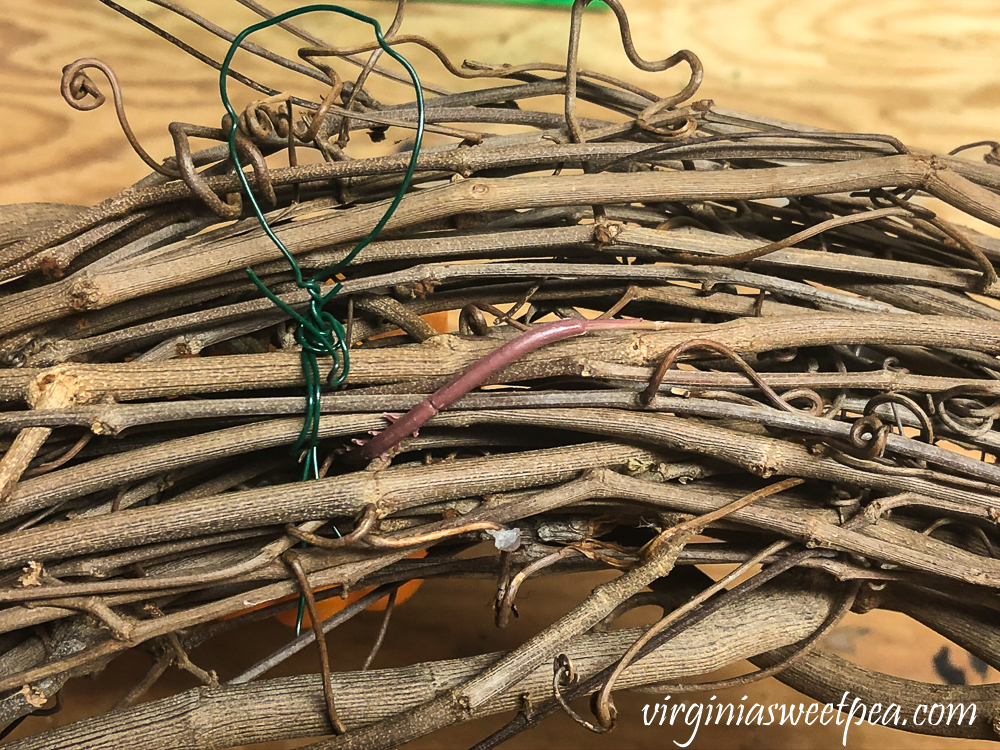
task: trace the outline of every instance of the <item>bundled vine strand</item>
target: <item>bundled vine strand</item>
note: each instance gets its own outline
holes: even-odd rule
[[[651,62],[634,47],[623,8],[611,1],[626,57],[640,69],[687,77],[662,95],[577,64],[585,0],[571,9],[566,63],[458,64],[432,41],[403,33],[405,2],[375,44],[336,48],[289,21],[317,5],[277,15],[247,1],[264,21],[234,34],[172,2],[164,5],[232,44],[220,61],[157,29],[221,73],[264,94],[217,126],[172,123],[173,152],[150,177],[92,208],[17,206],[19,222],[1,222],[0,271],[6,303],[0,319],[0,723],[20,733],[11,748],[212,747],[315,737],[323,748],[394,747],[460,721],[504,712],[508,722],[479,746],[493,747],[556,711],[568,711],[586,731],[614,731],[616,690],[654,690],[748,658],[769,674],[822,701],[848,690],[870,703],[975,702],[981,712],[970,725],[908,727],[936,735],[994,739],[998,702],[991,685],[940,686],[901,680],[850,664],[816,645],[847,611],[899,610],[1000,669],[997,639],[1000,346],[997,275],[1000,241],[941,216],[940,203],[1000,228],[1000,171],[993,151],[933,155],[883,134],[826,131],[735,111],[695,97],[704,73],[696,54],[683,50]],[[387,596],[400,606],[419,580],[481,578],[498,627],[535,603],[518,595],[527,578],[620,572],[516,649],[428,665],[417,652],[408,668],[329,673],[325,653],[316,675],[270,680],[263,673]],[[136,649],[152,655],[148,674],[122,689],[121,709],[46,732],[28,719],[71,679],[112,668],[115,656]],[[197,647],[292,611],[302,590],[310,594],[311,628],[259,655],[230,685],[221,685]],[[240,47],[327,87],[316,100],[238,75],[229,66]],[[105,98],[86,70],[104,70],[124,124],[124,96],[111,69],[87,58],[65,68],[64,95],[85,110]],[[454,94],[402,60],[402,45],[419,45],[476,88]],[[174,665],[205,683],[199,692],[140,702]],[[294,61],[246,39],[269,25],[308,43]],[[375,80],[408,81],[377,63],[382,52],[401,62],[416,90],[390,103]],[[693,567],[712,563],[762,570],[729,590]],[[651,604],[663,612],[645,629],[612,630],[620,615]],[[407,139],[371,158],[356,156],[352,137]],[[567,701],[596,694],[595,715],[581,715]],[[302,149],[315,149],[322,163],[298,164]],[[287,450],[309,454],[300,475]],[[195,152],[192,137],[218,142]]]

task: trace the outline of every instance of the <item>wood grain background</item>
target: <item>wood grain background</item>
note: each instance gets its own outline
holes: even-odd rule
[[[827,0],[818,3],[787,0],[627,0],[638,51],[651,60],[685,47],[698,52],[706,66],[705,83],[699,95],[731,107],[835,129],[890,133],[913,145],[945,151],[961,143],[997,136],[1000,96],[997,56],[1000,45],[1000,6],[992,0]],[[0,202],[33,201],[98,202],[149,171],[128,149],[110,107],[84,114],[70,109],[57,94],[61,67],[76,58],[97,55],[111,64],[121,78],[132,125],[151,154],[169,154],[166,126],[172,119],[214,125],[221,116],[215,72],[92,0],[35,0],[30,3],[0,2],[0,154]],[[414,1],[408,12],[405,30],[431,37],[457,59],[469,58],[496,63],[564,59],[566,11]],[[593,11],[584,23],[583,63],[661,91],[673,90],[683,73],[645,74],[633,69],[623,55],[611,14]],[[219,58],[226,45],[153,4],[129,0],[126,5]],[[190,0],[190,5],[227,29],[240,29],[256,17],[233,2]],[[367,29],[319,14],[308,20],[309,28],[335,41],[366,39]],[[315,94],[319,85],[282,75],[281,70],[243,54],[236,60],[241,70]],[[414,55],[423,76],[461,89],[429,56]],[[393,7],[389,2],[358,0],[352,8],[389,20]],[[289,53],[295,49],[281,32],[260,34]],[[408,92],[395,86],[388,94],[400,101]],[[284,1],[271,3],[277,11],[293,6]]]
[[[965,142],[1000,137],[1000,3],[990,0],[813,0],[623,0],[631,15],[637,48],[647,59],[663,57],[682,47],[698,52],[707,72],[699,98],[712,98],[724,106],[835,129],[891,133],[910,145],[945,151]],[[0,2],[0,203],[43,201],[94,204],[148,172],[126,144],[110,106],[86,114],[69,109],[58,94],[61,67],[79,57],[96,56],[109,62],[121,78],[132,126],[149,151],[160,158],[170,153],[166,125],[175,120],[215,125],[220,115],[216,73],[92,0]],[[514,646],[573,605],[595,581],[587,578],[564,588],[534,586],[520,606],[523,617],[502,634],[491,628],[489,585],[466,582],[429,584],[398,613],[377,667],[463,655]],[[421,2],[412,2],[403,30],[429,36],[453,56],[493,62],[562,61],[568,17],[566,11]],[[942,640],[890,614],[846,620],[826,645],[866,666],[917,679],[940,682],[930,663]],[[646,697],[620,697],[621,725],[611,737],[593,737],[561,715],[509,746],[524,748],[661,748],[687,736],[642,726],[639,713]],[[624,57],[612,15],[594,11],[584,23],[582,65],[616,74],[657,91],[673,91],[684,77],[678,70],[652,76],[633,70]],[[66,692],[66,709],[55,717],[27,722],[22,733],[110,707],[146,667],[135,655],[118,661],[94,683],[77,681]],[[726,730],[702,731],[691,747],[840,748],[840,732],[806,727]],[[246,642],[215,644],[195,657],[218,661],[222,675],[247,663],[248,653],[288,638],[283,626],[264,622]],[[356,668],[367,649],[378,618],[365,614],[330,638],[336,669]],[[850,731],[847,747],[987,747],[985,743],[943,741],[864,726]],[[219,58],[227,46],[149,2],[124,0],[127,6]],[[318,86],[241,54],[238,68],[275,86],[317,96]],[[193,8],[233,31],[256,19],[240,6],[215,0],[188,0]],[[443,732],[415,744],[419,747],[465,747],[498,723],[489,721]],[[366,28],[318,16],[306,22],[318,35],[338,43],[367,40]],[[453,81],[429,55],[412,55],[421,76],[457,90],[470,85]],[[802,698],[771,680],[753,689],[750,700],[797,703]],[[389,22],[394,5],[374,0],[357,0],[351,7]],[[303,653],[272,675],[315,669],[313,653]],[[182,674],[170,673],[152,697],[192,685]],[[974,682],[980,681],[965,655],[953,648],[951,658]],[[296,47],[279,33],[260,40],[291,55]],[[390,84],[376,92],[389,101],[402,101],[409,93]],[[244,102],[251,97],[237,84],[234,99]],[[280,12],[294,5],[284,0],[269,5]],[[743,692],[719,698],[738,701]]]

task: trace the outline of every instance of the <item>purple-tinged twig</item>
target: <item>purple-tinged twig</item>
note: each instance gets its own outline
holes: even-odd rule
[[[483,384],[492,374],[545,345],[598,330],[639,328],[654,329],[665,327],[664,323],[634,319],[602,319],[572,320],[566,319],[533,327],[472,364],[420,403],[360,447],[360,456],[366,460],[387,456],[407,435],[414,434],[431,418],[473,389]]]

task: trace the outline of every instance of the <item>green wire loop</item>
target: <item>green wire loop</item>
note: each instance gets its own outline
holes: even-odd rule
[[[314,4],[291,10],[247,27],[235,37],[220,67],[220,95],[229,119],[229,153],[238,178],[265,233],[286,259],[294,275],[296,285],[308,293],[309,301],[306,315],[295,311],[270,291],[251,269],[247,269],[250,279],[271,301],[297,323],[296,340],[302,347],[302,363],[307,386],[306,411],[303,428],[293,449],[296,453],[307,452],[303,473],[303,481],[318,471],[316,451],[318,440],[321,384],[317,360],[318,356],[329,356],[333,363],[325,379],[327,386],[334,387],[343,383],[349,373],[349,347],[342,324],[322,308],[342,289],[338,282],[329,293],[323,294],[320,279],[329,276],[348,264],[369,244],[376,238],[389,221],[405,195],[415,172],[424,133],[425,111],[423,92],[417,73],[409,62],[388,44],[377,20],[338,5]],[[413,82],[417,106],[417,124],[414,145],[408,167],[398,191],[381,218],[367,235],[342,259],[306,279],[295,258],[271,228],[251,190],[236,150],[237,117],[227,94],[227,79],[232,60],[241,43],[253,33],[297,16],[320,11],[334,12],[371,25],[380,47],[403,66]]]
[[[269,300],[297,323],[296,340],[301,346],[301,363],[306,385],[305,413],[302,428],[292,450],[303,459],[302,481],[319,477],[318,448],[322,381],[318,361],[319,356],[329,356],[333,362],[324,382],[333,388],[344,382],[350,371],[349,345],[343,325],[323,307],[343,288],[338,282],[324,295],[320,279],[329,277],[348,264],[383,231],[402,200],[415,173],[425,127],[425,106],[423,92],[417,73],[409,62],[388,44],[376,19],[338,5],[313,4],[282,13],[246,28],[235,37],[221,65],[219,83],[221,99],[228,116],[229,129],[228,142],[229,155],[240,183],[264,232],[279,250],[290,266],[297,286],[308,293],[309,301],[306,314],[299,313],[280,299],[247,267],[247,272],[251,280]],[[404,67],[413,82],[417,107],[417,125],[411,157],[400,188],[381,218],[367,235],[342,259],[309,278],[304,278],[300,267],[292,254],[272,230],[252,192],[236,150],[237,117],[227,94],[227,79],[232,60],[243,41],[253,33],[301,15],[323,11],[336,13],[371,25],[380,48]],[[300,599],[295,635],[300,633],[304,610],[304,599]]]

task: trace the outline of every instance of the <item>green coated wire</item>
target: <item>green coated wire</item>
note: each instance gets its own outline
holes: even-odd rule
[[[319,354],[332,357],[331,368],[325,379],[327,385],[334,387],[344,382],[350,371],[349,344],[342,324],[323,308],[343,287],[337,282],[330,292],[323,294],[320,279],[331,275],[349,263],[379,235],[397,209],[413,178],[421,147],[425,123],[425,109],[423,92],[417,73],[409,62],[388,44],[377,20],[341,6],[329,4],[312,4],[282,13],[246,28],[234,38],[220,68],[220,95],[230,123],[228,139],[229,156],[234,165],[236,174],[265,233],[286,259],[294,275],[296,285],[310,295],[307,312],[304,316],[282,301],[247,267],[247,273],[255,285],[277,306],[297,323],[296,339],[301,346],[301,363],[306,384],[306,401],[303,425],[292,452],[303,456],[303,481],[319,478],[318,437],[322,381],[318,361]],[[333,12],[371,25],[379,46],[404,67],[413,82],[417,107],[417,125],[411,157],[400,188],[381,218],[367,235],[342,259],[308,278],[303,277],[302,270],[292,254],[271,228],[251,190],[236,150],[237,117],[227,94],[227,79],[232,60],[243,41],[253,33],[298,16],[321,11]],[[304,599],[300,598],[295,635],[300,634],[304,611]]]

